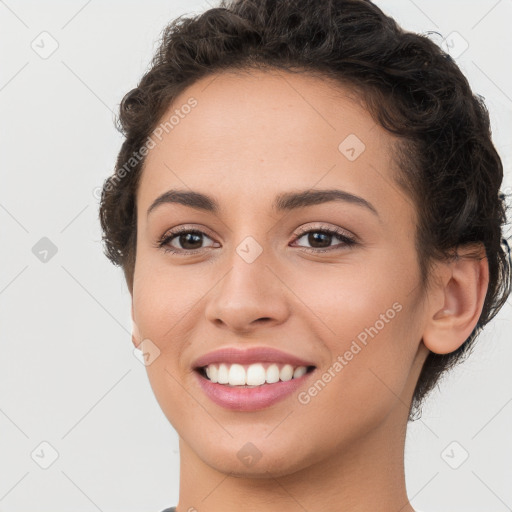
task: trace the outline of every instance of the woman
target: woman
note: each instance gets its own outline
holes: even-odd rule
[[[441,375],[469,350],[481,328],[492,319],[510,292],[510,264],[501,245],[506,208],[499,194],[503,171],[501,161],[491,141],[488,113],[452,59],[426,37],[406,32],[368,0],[270,0],[257,2],[236,0],[192,18],[181,18],[168,25],[149,71],[121,103],[120,121],[125,138],[113,176],[104,183],[100,215],[108,257],[123,268],[132,298],[133,344],[143,350],[150,382],[160,406],[180,437],[180,493],[176,511],[414,511],[406,494],[403,459],[406,426]]]

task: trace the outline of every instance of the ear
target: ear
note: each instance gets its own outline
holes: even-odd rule
[[[430,351],[439,354],[445,354],[453,352],[463,344],[476,326],[482,310],[489,283],[489,269],[484,247],[480,243],[475,250],[475,246],[458,249],[455,257],[448,261],[439,263],[436,270],[437,282],[433,282],[430,296],[427,322],[423,336],[423,342]]]
[[[135,347],[135,348],[139,348],[139,346],[142,340],[141,339],[139,330],[134,318],[134,313],[133,300],[132,302],[131,308],[132,328],[132,342]]]

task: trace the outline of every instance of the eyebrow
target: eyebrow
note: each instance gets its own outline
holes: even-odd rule
[[[280,194],[276,197],[273,205],[273,209],[278,212],[290,211],[296,209],[334,201],[344,202],[364,207],[378,217],[378,213],[374,206],[363,198],[345,191],[336,189],[312,189],[296,192],[288,192]],[[166,192],[155,199],[147,211],[148,216],[154,209],[163,204],[180,204],[192,208],[218,214],[220,209],[219,204],[214,198],[199,192],[173,189]]]

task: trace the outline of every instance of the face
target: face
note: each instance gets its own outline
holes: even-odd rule
[[[147,156],[137,195],[137,241],[133,291],[133,318],[138,331],[137,339],[150,354],[147,367],[150,383],[161,408],[180,436],[180,448],[198,461],[227,474],[282,475],[340,456],[378,435],[382,440],[407,420],[407,408],[424,356],[420,343],[424,321],[424,298],[414,240],[417,220],[413,203],[396,184],[392,148],[395,138],[378,126],[351,91],[311,76],[255,71],[243,74],[224,73],[198,81],[179,96],[162,120],[175,116],[172,129],[165,130]],[[204,390],[205,377],[195,368],[198,358],[224,348],[246,349],[275,349],[285,354],[280,363],[272,350],[258,356],[262,364],[247,372],[267,376],[274,362],[281,377],[286,358],[296,357],[314,369],[290,381],[243,388],[209,382],[215,396]],[[208,198],[199,202],[197,194],[187,201],[168,191],[202,194]],[[243,454],[261,457],[256,464],[246,464]],[[232,362],[225,354],[228,372]]]

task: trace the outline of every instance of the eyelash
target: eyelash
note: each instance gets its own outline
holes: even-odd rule
[[[306,252],[317,253],[323,253],[342,249],[347,247],[349,248],[357,244],[355,238],[350,237],[342,230],[338,228],[329,228],[323,227],[303,230],[296,234],[294,241],[300,239],[305,235],[311,233],[320,233],[328,235],[332,235],[338,238],[343,242],[340,245],[322,249],[323,248],[302,247]],[[205,248],[190,250],[173,248],[169,245],[172,240],[178,236],[184,234],[189,234],[204,235],[211,239],[207,234],[200,230],[183,227],[167,232],[158,240],[157,247],[161,249],[166,253],[170,253],[183,256],[195,254]]]

